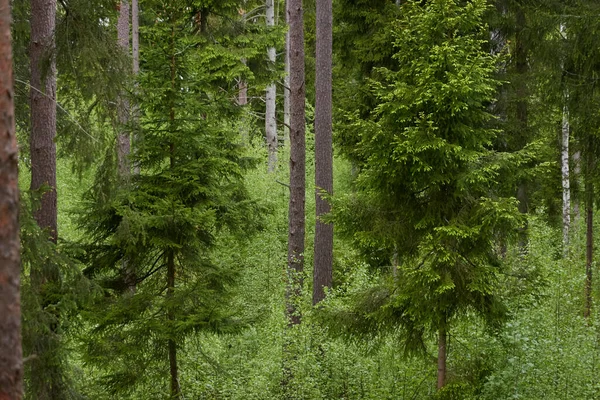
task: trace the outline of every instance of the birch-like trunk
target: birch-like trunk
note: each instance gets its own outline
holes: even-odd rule
[[[267,86],[266,93],[266,102],[265,125],[266,138],[268,149],[268,171],[272,173],[275,169],[277,164],[277,140],[276,105],[276,86],[274,82],[272,82]],[[266,0],[266,23],[267,27],[273,27],[275,23],[275,13],[274,0]],[[268,53],[268,58],[271,68],[274,68],[276,57],[276,51],[275,47],[269,47],[267,51]]]
[[[562,124],[562,142],[561,161],[562,179],[563,201],[563,205],[562,209],[563,215],[563,252],[565,255],[568,253],[569,233],[571,221],[570,214],[570,185],[569,162],[569,138],[570,132],[569,115],[567,105],[565,105],[563,109]]]
[[[23,395],[23,366],[21,340],[20,275],[20,255],[19,224],[18,155],[15,125],[11,35],[11,9],[9,0],[0,0],[0,109],[2,116],[0,123],[0,399],[21,400]]]
[[[130,137],[127,125],[129,121],[129,103],[124,92],[121,93],[117,102],[118,124],[117,146],[118,166],[120,177],[125,181],[129,178],[130,172],[129,156],[131,146],[130,141]],[[124,53],[128,55],[130,50],[130,8],[128,0],[120,0],[119,15],[117,25],[118,42]]]

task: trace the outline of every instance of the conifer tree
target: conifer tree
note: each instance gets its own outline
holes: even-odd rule
[[[364,119],[359,109],[347,117],[354,123],[345,132],[344,142],[356,142],[353,149],[344,148],[357,163],[356,193],[337,200],[334,206],[335,219],[343,231],[353,237],[363,249],[384,248],[389,256],[396,251],[399,262],[397,276],[357,301],[356,315],[367,327],[402,326],[404,333],[404,345],[409,352],[423,347],[424,334],[436,332],[438,337],[438,388],[444,387],[446,379],[447,338],[454,320],[467,310],[473,310],[492,325],[502,319],[505,309],[496,295],[496,281],[499,271],[499,261],[493,247],[493,238],[510,231],[518,217],[515,202],[494,192],[505,156],[490,148],[497,131],[490,129],[491,116],[488,109],[498,83],[493,78],[497,61],[483,49],[488,34],[482,21],[487,5],[481,0],[465,3],[455,0],[434,0],[429,2],[409,1],[401,5],[401,18],[392,26],[393,46],[393,67],[376,69],[369,85],[376,104]]]
[[[235,266],[223,265],[210,257],[220,232],[249,235],[254,228],[260,214],[244,188],[242,173],[246,166],[235,128],[239,110],[235,103],[236,78],[246,71],[232,43],[235,39],[224,35],[213,41],[214,36],[199,34],[196,20],[197,12],[188,8],[185,1],[149,1],[144,8],[147,24],[141,50],[140,95],[140,122],[142,135],[133,159],[140,169],[126,188],[116,184],[115,158],[109,154],[99,173],[97,184],[88,195],[90,213],[86,213],[82,222],[89,234],[87,252],[89,266],[86,272],[102,285],[105,294],[89,315],[95,331],[88,344],[87,359],[105,371],[103,383],[114,393],[126,393],[145,383],[168,382],[166,393],[172,398],[180,398],[185,391],[179,378],[178,355],[184,338],[193,332],[231,330],[237,326],[234,311],[227,307],[236,272]],[[236,2],[226,2],[202,8],[203,14],[230,15],[237,13]],[[120,265],[124,259],[136,277],[136,291],[123,295],[128,283]],[[219,34],[218,19],[211,19],[203,28],[215,35]],[[114,341],[124,344],[115,349]]]
[[[19,208],[18,173],[18,155],[15,126],[11,31],[11,6],[8,0],[0,1],[0,111],[2,115],[0,130],[0,398],[8,400],[21,400],[23,396],[23,365],[21,341],[20,263],[19,230],[18,218]]]

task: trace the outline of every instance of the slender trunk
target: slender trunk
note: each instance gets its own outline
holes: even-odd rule
[[[570,130],[568,109],[565,104],[563,111],[562,130],[562,150],[561,157],[563,200],[563,254],[568,256],[569,233],[571,221],[570,216],[570,185],[569,162],[569,140]]]
[[[170,329],[172,334],[175,318],[173,308],[172,299],[175,289],[175,269],[174,254],[172,250],[168,252],[167,259],[167,317]],[[174,339],[170,336],[168,340],[168,351],[170,374],[170,388],[171,398],[174,399],[180,398],[180,389],[178,377],[177,354],[177,347]]]
[[[287,292],[287,314],[288,320],[291,325],[299,324],[301,319],[295,303],[301,292],[304,261],[305,221],[305,101],[304,34],[302,0],[289,0],[287,11],[289,20],[290,50],[290,150],[290,189],[289,212],[288,263],[288,270],[290,277]]]
[[[133,63],[132,68],[134,76],[136,80],[135,87],[137,93],[137,76],[139,73],[139,0],[132,0],[131,5],[132,45],[132,59]],[[139,122],[139,111],[138,104],[134,103],[131,108],[132,117],[135,128],[132,140],[133,140],[134,151],[138,149],[141,138],[138,124]],[[138,162],[136,162],[133,167],[133,172],[136,176],[140,174],[140,166]]]
[[[528,120],[527,85],[526,76],[528,72],[527,51],[524,35],[526,28],[526,20],[524,10],[519,4],[516,11],[516,27],[515,50],[515,68],[518,76],[516,80],[516,120],[518,128],[518,134],[521,135],[517,140],[517,150],[521,150],[528,143]],[[518,184],[517,192],[518,208],[521,213],[528,214],[528,184],[525,177]],[[527,230],[527,224],[520,233],[519,244],[523,252],[527,250],[528,237]]]
[[[332,0],[317,0],[316,7],[316,75],[315,87],[316,91],[315,116],[315,158],[316,218],[314,250],[313,297],[313,305],[319,302],[325,298],[325,288],[332,288],[333,241],[333,224],[321,222],[321,217],[330,211],[330,204],[322,198],[322,190],[333,195],[333,160],[332,137],[332,20]]]
[[[438,390],[444,387],[446,383],[447,361],[447,331],[446,320],[445,317],[439,329],[438,345],[437,376],[437,388]]]
[[[277,165],[277,151],[278,143],[276,117],[276,86],[274,82],[272,82],[267,86],[266,93],[266,103],[265,126],[266,137],[268,149],[268,171],[273,172]],[[275,23],[274,16],[274,0],[266,0],[266,23],[267,27],[273,27]],[[268,47],[268,57],[270,66],[275,71],[276,51],[275,47]]]
[[[129,103],[123,90],[117,102],[118,123],[117,150],[119,175],[124,181],[128,180],[130,173],[129,157],[130,151],[130,137],[127,126],[129,119]],[[130,37],[129,30],[130,9],[128,0],[120,0],[119,15],[117,23],[118,42],[124,53],[129,54]]]
[[[581,153],[578,149],[578,151],[574,152],[572,157],[573,165],[573,174],[572,181],[574,182],[578,181],[579,177],[581,174]],[[576,196],[573,205],[573,223],[577,227],[581,217],[580,209],[579,200]]]
[[[592,301],[592,274],[593,252],[593,216],[594,194],[594,190],[591,174],[592,161],[591,163],[592,154],[588,155],[585,190],[586,196],[586,222],[587,226],[586,233],[586,275],[584,291],[585,291],[585,304],[584,315],[587,319],[591,315]]]
[[[290,139],[290,56],[290,40],[289,31],[287,31],[285,39],[285,64],[284,87],[284,143],[289,143]],[[286,22],[289,27],[289,13],[286,12]],[[290,0],[286,0],[286,9],[287,11],[287,6]]]
[[[11,9],[9,0],[0,0],[0,110],[3,117],[0,121],[0,399],[13,400],[21,400],[23,395],[23,366],[21,340],[20,277],[20,250],[18,217],[19,211],[18,166],[18,155],[15,126],[11,36]]]
[[[56,183],[56,148],[54,140],[56,135],[56,64],[54,55],[55,43],[54,35],[56,12],[56,0],[31,0],[31,44],[30,49],[31,71],[31,136],[30,141],[31,163],[31,190],[36,191],[43,187],[47,187],[42,197],[40,208],[33,213],[40,228],[48,230],[51,240],[57,242],[57,206]]]

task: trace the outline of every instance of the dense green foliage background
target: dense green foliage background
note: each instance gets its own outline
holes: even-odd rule
[[[24,344],[26,363],[42,364],[61,385],[65,399],[172,399],[169,387],[169,351],[177,349],[181,399],[589,399],[600,397],[600,321],[597,307],[584,319],[586,221],[583,210],[599,202],[589,188],[596,178],[600,123],[596,85],[600,73],[598,7],[595,1],[475,0],[388,1],[334,0],[334,77],[335,143],[333,212],[327,219],[335,223],[334,285],[318,308],[311,305],[309,267],[298,303],[303,323],[290,327],[285,316],[286,257],[288,234],[288,146],[281,139],[276,172],[268,174],[264,127],[264,88],[272,80],[281,85],[284,67],[284,2],[276,1],[278,27],[264,28],[263,1],[141,0],[141,75],[131,75],[129,57],[116,47],[116,11],[112,1],[60,1],[56,52],[59,74],[58,244],[49,243],[30,215],[41,194],[28,191],[28,3],[13,1],[17,114],[21,153]],[[560,217],[560,128],[564,109],[568,109],[571,127],[571,158],[573,209],[568,247],[563,244]],[[135,136],[131,161],[141,172],[119,177],[114,144],[118,127],[115,98],[124,91],[140,111],[127,127]],[[305,1],[307,88],[307,177],[314,176],[313,100],[314,96],[314,1]],[[436,391],[437,334],[442,328],[448,337],[447,386]],[[308,178],[305,265],[312,265],[315,204],[313,179]],[[47,268],[61,278],[44,289],[44,303],[30,277],[37,268]],[[58,352],[36,359],[36,339],[45,335],[60,344]],[[240,80],[248,84],[250,103],[241,107],[236,102]],[[26,398],[34,399],[35,386],[45,384],[28,370]],[[266,48],[274,45],[279,53],[275,68],[268,65]],[[600,287],[594,280],[593,302],[600,300]]]

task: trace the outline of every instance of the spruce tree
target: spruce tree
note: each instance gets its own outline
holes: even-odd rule
[[[140,51],[139,100],[141,139],[132,158],[140,172],[131,177],[131,185],[117,185],[114,154],[110,151],[94,187],[87,197],[90,212],[81,220],[88,233],[86,273],[102,285],[104,294],[89,314],[94,328],[88,344],[87,359],[104,370],[102,382],[114,393],[126,393],[145,383],[169,382],[167,392],[171,398],[180,398],[185,391],[180,385],[178,357],[184,338],[196,331],[218,331],[236,329],[238,323],[228,301],[237,272],[235,266],[223,265],[210,256],[221,232],[249,235],[256,225],[260,212],[245,190],[242,173],[249,164],[243,155],[236,127],[239,110],[234,101],[236,88],[235,80],[246,69],[225,35],[219,41],[198,32],[196,13],[187,6],[185,1],[146,2],[143,19],[150,22],[142,28],[144,33]],[[234,1],[202,9],[203,13],[230,14],[236,11]],[[123,295],[129,282],[121,266],[124,259],[136,278],[136,291]],[[204,30],[212,27],[206,22]],[[220,33],[217,25],[213,32]]]
[[[497,60],[484,50],[487,32],[482,21],[487,2],[481,0],[465,3],[455,0],[434,0],[429,2],[409,1],[401,5],[401,17],[392,25],[393,49],[393,66],[375,70],[369,83],[374,106],[364,119],[359,109],[347,117],[353,124],[345,129],[344,143],[357,143],[352,149],[344,149],[357,164],[356,193],[337,200],[334,207],[336,223],[364,249],[386,249],[388,257],[395,253],[399,261],[397,276],[357,301],[356,316],[369,327],[402,326],[405,348],[410,351],[422,348],[427,333],[438,333],[438,388],[445,386],[447,338],[453,321],[471,309],[490,323],[501,321],[505,308],[496,295],[496,281],[500,271],[498,257],[493,246],[494,239],[510,230],[518,219],[515,199],[504,198],[493,189],[499,180],[506,155],[491,150],[496,131],[490,128],[492,117],[488,109],[498,84],[493,78]]]

